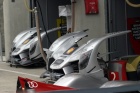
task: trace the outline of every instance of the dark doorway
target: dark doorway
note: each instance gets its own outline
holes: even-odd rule
[[[39,16],[40,28],[41,26],[42,30],[46,30],[51,29],[57,27],[57,20],[59,17],[59,11],[58,6],[65,5],[70,5],[71,3],[71,1],[69,0],[37,0],[39,4],[38,8],[39,7],[40,8],[39,11]],[[55,40],[58,38],[58,33],[56,32],[51,33],[49,34],[49,38],[51,42],[50,44],[48,41],[49,40],[45,40],[44,39],[43,44],[47,44],[47,47],[49,47],[54,41]],[[34,16],[35,15],[31,14],[31,25],[34,26],[35,26],[35,23]],[[33,8],[34,3],[35,4],[34,0],[31,0],[31,5]],[[44,29],[45,28],[47,29]]]
[[[131,18],[140,17],[140,8],[135,8],[130,6],[126,4],[125,0],[107,0],[108,10],[108,32],[113,32],[124,31],[128,29],[127,24],[128,18]],[[109,56],[110,58],[110,60],[116,58],[123,56],[130,55],[135,55],[135,54],[131,46],[133,44],[131,44],[129,39],[129,35],[122,35],[124,36],[115,37],[111,39],[109,39],[109,47],[108,45],[109,49],[109,52],[115,52]],[[138,0],[129,0],[133,3],[140,3],[140,1]]]

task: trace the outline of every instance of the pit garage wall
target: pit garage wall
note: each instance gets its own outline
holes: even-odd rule
[[[98,37],[105,34],[107,32],[106,29],[106,20],[105,15],[106,15],[105,11],[106,11],[105,3],[106,5],[105,0],[98,0],[99,4],[99,14],[86,15],[85,12],[85,7],[84,0],[76,0],[75,9],[75,31],[79,31],[85,29],[89,29],[88,34],[89,36],[84,39],[85,40],[80,41],[81,44],[84,43],[89,40],[95,37]],[[99,50],[100,53],[106,53],[107,50],[108,52],[107,47],[106,43],[108,42],[104,42],[101,46]]]
[[[0,0],[0,32],[2,36],[2,41],[4,41],[4,29],[3,16],[3,0]],[[4,42],[2,42],[2,50],[6,49],[4,47]]]
[[[12,44],[12,42],[16,35],[22,31],[30,28],[30,18],[29,20],[30,16],[29,13],[25,8],[23,0],[15,0],[15,2],[10,2],[13,0],[4,0],[3,5],[4,13],[3,11],[4,15],[4,26],[5,42],[5,52],[6,60],[10,59],[9,58],[9,54],[11,50]]]

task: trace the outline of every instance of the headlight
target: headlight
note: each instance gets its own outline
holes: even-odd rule
[[[66,52],[67,55],[71,54],[75,49],[75,47],[73,47],[68,50]]]
[[[64,54],[69,55],[73,53],[77,48],[78,47],[72,47],[68,49]]]
[[[86,67],[88,64],[92,50],[85,52],[81,55],[79,62],[79,69],[81,70],[85,68],[86,68]]]
[[[54,62],[55,65],[59,65],[65,60],[59,59],[58,59]]]
[[[31,39],[28,39],[26,40],[21,44],[27,44],[30,40]]]
[[[16,52],[17,52],[21,49],[19,48],[17,48],[13,51]]]

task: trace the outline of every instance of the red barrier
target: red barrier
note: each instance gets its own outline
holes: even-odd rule
[[[72,88],[67,87],[52,85],[54,84],[49,84],[41,82],[40,82],[26,78],[18,77],[17,84],[17,88],[16,93],[26,93],[27,90],[32,89],[36,92],[50,91],[65,90],[75,90]]]

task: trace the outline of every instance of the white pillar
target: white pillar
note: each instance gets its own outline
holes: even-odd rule
[[[30,25],[30,17],[29,13],[26,9],[24,5],[24,4],[23,0],[15,0],[15,2],[11,2],[11,0],[4,0],[3,4],[4,22],[4,26],[5,42],[5,52],[6,60],[10,59],[9,58],[9,54],[11,50],[12,44],[13,39],[14,39],[17,34],[24,30],[29,29]]]

